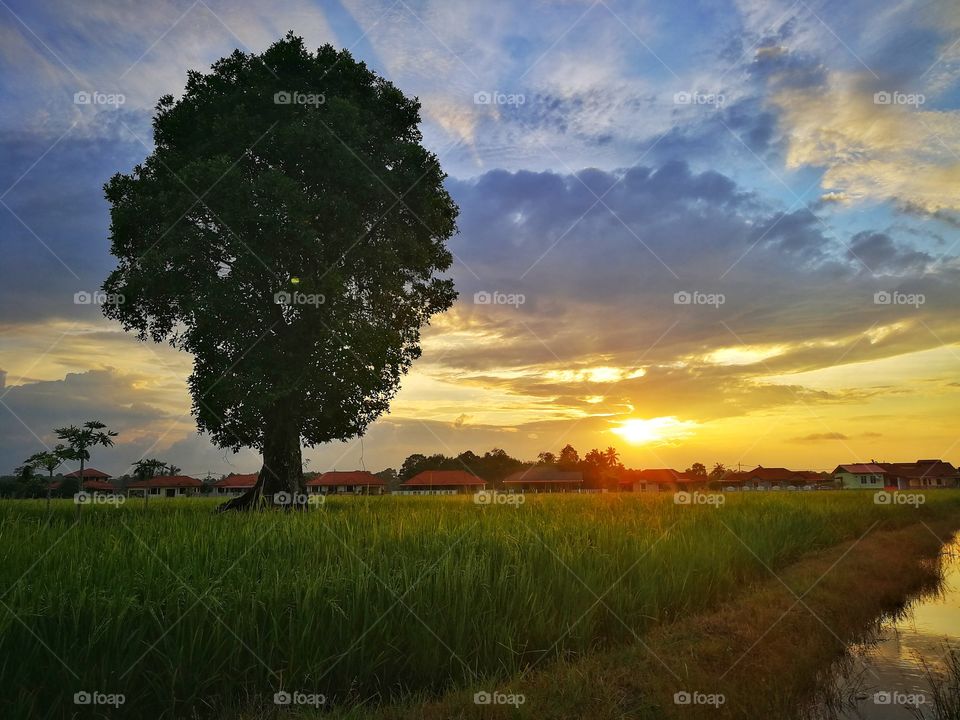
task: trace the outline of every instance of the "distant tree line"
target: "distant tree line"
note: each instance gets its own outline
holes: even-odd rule
[[[548,467],[563,471],[578,471],[583,474],[584,485],[591,488],[616,487],[619,473],[623,468],[618,451],[611,446],[603,450],[593,449],[581,458],[579,452],[568,443],[557,454],[550,452],[540,452],[536,460],[523,460],[510,456],[504,449],[494,448],[481,455],[469,450],[454,456],[440,454],[426,455],[418,453],[408,456],[399,469],[388,468],[376,474],[392,489],[425,470],[465,470],[496,486],[513,473],[534,467]]]

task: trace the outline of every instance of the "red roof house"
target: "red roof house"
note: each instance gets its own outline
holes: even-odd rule
[[[383,494],[385,482],[368,471],[330,471],[310,479],[306,483],[308,493],[319,494]]]
[[[887,471],[887,484],[898,489],[933,489],[956,488],[960,482],[960,471],[950,463],[937,459],[922,459],[912,463],[878,463],[881,467]]]
[[[231,475],[213,483],[214,493],[218,495],[239,495],[254,487],[258,478],[259,473],[252,473],[248,474],[239,474]]]
[[[402,483],[396,494],[452,494],[476,491],[485,488],[486,482],[471,473],[461,470],[428,470],[420,473]]]
[[[187,476],[174,476],[162,475],[147,479],[130,482],[127,486],[128,495],[133,491],[141,495],[148,493],[153,496],[172,497],[179,497],[199,494],[202,484],[200,480]]]
[[[839,465],[832,473],[835,482],[845,489],[868,489],[879,490],[888,485],[891,481],[888,477],[888,470],[879,463],[858,463]]]
[[[795,471],[780,467],[767,467],[759,466],[753,470],[727,473],[719,482],[724,488],[738,489],[775,490],[784,489],[814,488],[823,483],[824,479],[821,474],[811,471]]]
[[[583,480],[582,473],[578,471],[564,471],[548,466],[530,467],[512,474],[503,479],[504,488],[522,492],[561,492],[578,491],[582,488]]]
[[[87,480],[82,483],[82,489],[89,492],[98,493],[113,493],[117,492],[117,488],[112,484],[108,482],[100,480]]]
[[[618,483],[620,491],[635,492],[656,492],[667,491],[692,490],[705,487],[707,483],[707,478],[689,475],[670,468],[660,468],[660,469],[626,470],[622,474]]]

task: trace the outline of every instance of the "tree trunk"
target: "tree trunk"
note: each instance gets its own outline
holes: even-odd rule
[[[298,422],[293,412],[289,410],[290,404],[282,403],[267,414],[263,448],[263,464],[254,487],[245,493],[218,506],[218,512],[233,510],[251,510],[265,506],[274,506],[283,509],[303,509],[306,505],[306,490],[302,469],[302,452]]]

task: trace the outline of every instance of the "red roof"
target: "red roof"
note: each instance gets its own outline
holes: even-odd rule
[[[306,485],[311,487],[324,486],[356,485],[371,486],[383,486],[385,482],[368,471],[330,471],[306,481]]]
[[[766,481],[794,481],[807,479],[798,473],[782,467],[774,467],[774,468],[758,466],[758,467],[745,473],[746,479],[751,480],[752,479]]]
[[[187,476],[168,476],[164,475],[144,480],[135,481],[128,483],[127,488],[162,488],[177,487],[200,488],[202,484],[200,480]]]
[[[533,467],[513,473],[503,480],[503,484],[562,483],[582,483],[582,473],[578,471],[562,471],[552,467]]]
[[[660,483],[677,483],[702,481],[707,478],[694,478],[670,468],[662,468],[660,469],[630,470],[625,472],[622,482],[627,483],[639,481],[641,482]]]
[[[111,476],[103,472],[91,467],[88,467],[83,469],[83,479],[109,479]],[[79,470],[65,474],[63,477],[68,478],[80,478],[81,474]]]
[[[99,490],[111,492],[116,491],[116,487],[110,483],[99,480],[87,480],[82,483],[82,488],[86,490],[92,490],[96,491]]]
[[[779,482],[800,482],[807,483],[813,481],[823,481],[830,480],[830,476],[813,471],[795,471],[784,468],[770,468],[759,466],[757,468],[747,471],[731,472],[724,476],[719,482],[724,483],[740,483],[750,481]]]
[[[484,486],[485,482],[471,473],[461,470],[432,470],[422,472],[402,483],[402,487],[438,486],[442,487],[461,486]]]
[[[245,474],[231,475],[213,483],[212,486],[220,488],[250,488],[254,486],[258,478],[258,473],[253,473],[249,474]]]
[[[882,467],[891,474],[909,478],[944,478],[953,479],[958,477],[958,471],[952,464],[936,459],[929,460],[918,460],[912,463],[881,463]]]

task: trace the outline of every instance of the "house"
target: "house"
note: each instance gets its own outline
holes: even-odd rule
[[[632,492],[676,492],[681,490],[692,491],[705,488],[709,479],[702,477],[685,474],[670,468],[661,468],[659,469],[628,470],[623,473],[618,484],[621,491]]]
[[[87,480],[82,483],[82,489],[87,492],[94,494],[114,494],[119,492],[117,488],[111,483],[101,480]]]
[[[471,493],[485,488],[486,483],[476,476],[463,470],[430,470],[422,472],[403,482],[395,493],[401,495],[419,495]]]
[[[880,490],[889,485],[888,470],[876,462],[839,465],[832,474],[834,480],[842,489],[863,489]]]
[[[730,472],[718,482],[727,491],[742,490],[781,490],[814,489],[827,482],[821,474],[811,471],[795,471],[780,467],[766,467],[760,466],[748,471]]]
[[[212,484],[214,494],[220,496],[238,496],[251,489],[255,486],[258,478],[258,473],[252,473],[250,474],[236,474],[228,476]]]
[[[83,469],[82,476],[84,480],[94,480],[105,481],[109,480],[111,476],[97,469],[90,467],[88,467]],[[70,478],[81,479],[81,471],[77,470],[63,475],[64,478]]]
[[[382,495],[385,488],[385,482],[368,471],[330,471],[308,480],[306,484],[308,494],[351,494],[355,495],[364,494]]]
[[[904,490],[909,489],[933,489],[956,488],[960,483],[960,471],[951,464],[938,459],[921,459],[911,463],[878,463],[887,472],[886,479],[888,487]]]
[[[551,466],[540,466],[526,469],[507,476],[503,481],[504,488],[510,491],[525,493],[558,492],[577,492],[581,491],[583,483],[582,473],[578,471],[563,471]]]
[[[127,495],[136,494],[143,497],[148,491],[150,496],[175,497],[194,496],[199,494],[203,483],[199,480],[188,476],[174,476],[161,475],[152,478],[130,482],[127,486]]]

